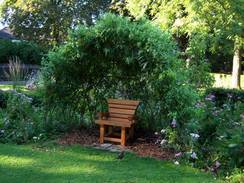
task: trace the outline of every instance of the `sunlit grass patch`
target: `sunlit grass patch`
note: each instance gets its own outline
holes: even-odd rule
[[[59,146],[39,148],[35,146],[27,145],[16,146],[16,145],[0,144],[0,182],[9,183],[7,182],[16,183],[14,182],[23,183],[42,183],[40,182],[50,183],[57,182],[62,183],[66,182],[79,183],[128,183],[151,183],[172,182],[189,183],[216,182],[212,176],[208,174],[184,165],[174,165],[173,163],[165,161],[161,161],[149,158],[140,158],[128,152],[123,160],[117,160],[116,158],[117,154],[78,146],[65,147]]]

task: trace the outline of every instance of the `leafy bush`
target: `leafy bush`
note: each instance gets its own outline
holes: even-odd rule
[[[206,90],[205,94],[206,96],[211,94],[215,96],[215,103],[219,106],[220,106],[226,103],[226,101],[233,104],[239,101],[240,102],[244,103],[244,91],[242,90],[233,89],[217,88],[210,88]]]
[[[7,142],[24,143],[30,141],[35,141],[44,139],[49,137],[55,135],[65,132],[74,128],[78,128],[82,119],[79,114],[75,113],[67,107],[56,107],[55,109],[51,108],[46,109],[38,103],[34,102],[33,98],[27,96],[27,95],[14,91],[10,91],[12,92],[8,92],[7,103],[6,108],[0,110],[0,142],[6,143]]]
[[[236,91],[228,90],[228,95],[225,101],[221,98],[222,105],[218,99],[219,95],[215,96],[212,92],[204,97],[203,99],[198,101],[195,106],[198,114],[198,118],[194,119],[185,126],[185,135],[182,139],[189,142],[187,146],[183,149],[173,140],[175,137],[175,127],[176,121],[172,121],[171,126],[163,129],[159,132],[157,132],[158,136],[157,144],[158,143],[165,147],[172,147],[181,152],[176,153],[176,158],[182,161],[188,160],[193,163],[194,166],[204,168],[217,174],[222,173],[226,175],[232,172],[234,168],[239,168],[240,170],[244,168],[244,160],[243,156],[244,150],[244,138],[243,134],[244,130],[244,103],[239,99],[235,101],[235,96],[233,93],[237,94],[241,94],[241,92]],[[232,91],[232,96],[230,95],[230,91]],[[239,177],[239,173],[237,177]]]
[[[41,117],[33,107],[32,109],[31,103],[32,99],[28,97],[27,97],[23,94],[14,91],[10,93],[9,93],[6,110],[2,111],[2,119],[1,117],[2,122],[0,123],[0,127],[3,133],[1,135],[1,141],[13,141],[18,143],[22,143],[27,141],[31,139],[33,136],[39,132],[39,128],[38,128],[41,123]]]
[[[5,92],[1,90],[0,91],[0,108],[6,108],[7,102],[7,97],[6,92]]]
[[[60,105],[60,103],[71,106],[85,116],[89,116],[88,121],[93,121],[95,112],[103,108],[107,98],[138,99],[142,101],[139,111],[140,124],[145,128],[154,129],[169,125],[172,119],[178,119],[177,132],[184,132],[184,126],[194,115],[194,104],[198,96],[194,88],[190,83],[189,75],[183,64],[178,58],[178,52],[175,43],[173,42],[170,34],[162,31],[147,21],[131,22],[129,19],[110,14],[106,14],[103,18],[96,22],[96,25],[88,28],[82,26],[70,33],[66,44],[49,53],[47,58],[44,62],[43,74],[45,79],[46,101],[49,105]]]
[[[240,183],[244,182],[244,170],[235,169],[231,175],[229,176],[227,176],[227,182],[232,183]]]
[[[220,107],[216,107],[215,102],[211,101],[206,103],[206,106],[202,109],[204,110],[204,114],[200,124],[199,133],[200,137],[197,145],[200,158],[205,164],[207,166],[212,164],[218,160],[221,164],[221,168],[226,171],[230,170],[236,167],[244,167],[244,160],[243,156],[244,150],[244,138],[243,134],[244,128],[244,104],[240,102],[235,103],[234,105],[227,102]]]
[[[14,42],[7,40],[0,40],[0,63],[8,63],[9,58],[15,57],[15,56],[19,57],[22,62],[22,63],[29,64],[40,64],[43,54],[43,50],[37,45],[33,43],[29,42],[21,41],[23,42]]]

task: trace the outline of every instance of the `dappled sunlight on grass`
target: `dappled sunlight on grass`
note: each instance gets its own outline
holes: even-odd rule
[[[88,166],[84,164],[76,164],[78,165],[74,165],[58,167],[49,168],[45,170],[41,171],[46,173],[63,174],[68,174],[73,173],[71,174],[80,173],[78,174],[83,173],[89,174],[93,173],[98,172],[97,168],[94,166],[89,166],[88,164]]]
[[[55,182],[67,182],[102,183],[106,182],[111,183],[126,183],[130,182],[137,183],[146,183],[150,181],[151,183],[170,182],[195,182],[216,182],[210,174],[201,173],[196,169],[182,165],[178,166],[170,162],[157,160],[150,158],[142,158],[130,153],[126,153],[125,158],[121,160],[116,159],[117,154],[78,146],[62,147],[64,146],[41,147],[43,148],[29,145],[16,145],[0,144],[0,161],[0,182],[22,183],[31,182],[35,183],[40,182],[50,183]]]
[[[5,165],[12,166],[24,166],[29,165],[34,163],[34,160],[30,158],[22,157],[11,156],[5,155],[1,155],[0,153],[0,166],[7,166]]]

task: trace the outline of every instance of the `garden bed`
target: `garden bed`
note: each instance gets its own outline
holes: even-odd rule
[[[129,142],[127,146],[126,145],[125,150],[128,150],[142,157],[150,157],[163,160],[169,160],[174,159],[174,154],[176,153],[172,150],[168,149],[164,149],[155,143],[157,137],[152,135],[148,136],[139,136],[141,137],[135,139],[133,142]],[[57,141],[61,145],[70,145],[79,144],[83,146],[88,146],[92,147],[96,146],[97,147],[99,143],[99,137],[98,130],[94,129],[83,129],[75,131],[66,134]]]

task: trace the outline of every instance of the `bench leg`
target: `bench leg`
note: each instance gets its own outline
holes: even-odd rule
[[[126,128],[125,127],[121,127],[121,145],[124,146],[125,146],[126,142]]]
[[[100,142],[101,144],[104,143],[104,125],[100,125]]]

